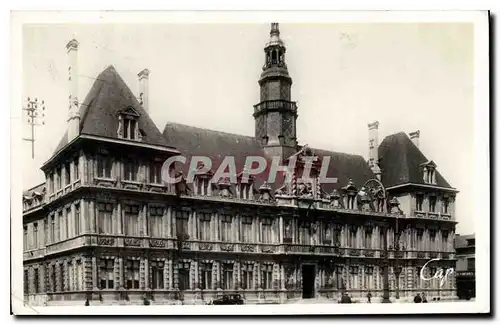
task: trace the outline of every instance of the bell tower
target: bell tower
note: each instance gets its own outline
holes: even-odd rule
[[[255,136],[256,138],[269,156],[281,156],[284,160],[296,152],[297,148],[296,126],[297,112],[296,102],[291,101],[291,92],[292,80],[288,73],[287,67],[285,59],[286,48],[280,37],[279,27],[278,23],[271,23],[270,39],[264,48],[265,56],[265,61],[259,81],[260,89],[260,102],[254,106],[255,130]]]

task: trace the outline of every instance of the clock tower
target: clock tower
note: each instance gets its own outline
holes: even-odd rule
[[[297,110],[296,102],[291,101],[291,90],[292,80],[288,73],[285,57],[286,49],[284,43],[280,38],[279,23],[271,23],[270,39],[264,48],[265,56],[265,63],[259,80],[260,90],[260,102],[254,106],[255,130],[255,134],[256,138],[269,156],[279,156],[285,159],[296,152],[297,148],[296,128]]]

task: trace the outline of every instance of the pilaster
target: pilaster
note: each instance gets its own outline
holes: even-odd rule
[[[88,219],[90,227],[90,233],[94,234],[97,232],[96,229],[96,213],[95,202],[92,198],[89,202],[89,212]]]
[[[119,201],[117,202],[116,211],[115,221],[116,223],[116,228],[114,228],[118,230],[115,232],[119,235],[123,234],[123,223],[122,209],[121,202]]]

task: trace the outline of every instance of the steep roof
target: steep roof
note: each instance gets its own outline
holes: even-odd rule
[[[167,146],[163,136],[149,116],[140,104],[135,96],[118,73],[113,66],[109,66],[99,74],[84,101],[80,106],[80,134],[84,134],[112,138],[117,138],[118,121],[117,114],[122,110],[131,106],[139,113],[139,127],[142,134],[142,143]],[[56,153],[68,143],[67,131],[60,141],[54,153]]]
[[[228,133],[185,125],[174,123],[167,123],[163,133],[166,141],[177,148],[189,163],[191,156],[208,156],[212,161],[212,171],[215,172],[220,164],[226,156],[235,156],[235,162],[237,173],[242,172],[245,162],[247,156],[255,156],[264,157],[268,162],[268,168],[262,173],[256,177],[255,183],[257,188],[267,179],[270,168],[271,157],[266,156],[264,151],[254,137]],[[334,178],[338,178],[337,184],[323,184],[323,190],[328,193],[334,189],[339,189],[347,184],[350,178],[358,186],[362,186],[366,181],[375,177],[366,162],[362,156],[317,149],[312,148],[315,155],[324,159],[325,156],[330,156],[330,161],[328,167],[327,177]],[[276,183],[270,184],[274,190],[282,184],[283,178],[278,175]],[[188,162],[183,166],[183,170],[186,174],[189,169]]]
[[[405,132],[400,132],[386,137],[379,146],[378,151],[382,173],[382,182],[387,187],[408,183],[421,184],[426,184],[423,179],[423,171],[420,165],[429,161],[416,145],[415,145]],[[436,185],[440,187],[453,188],[436,169]]]

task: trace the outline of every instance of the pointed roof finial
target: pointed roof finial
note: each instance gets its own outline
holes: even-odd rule
[[[280,35],[279,28],[279,23],[271,23],[271,29],[270,33],[271,37],[273,35],[279,36]]]

